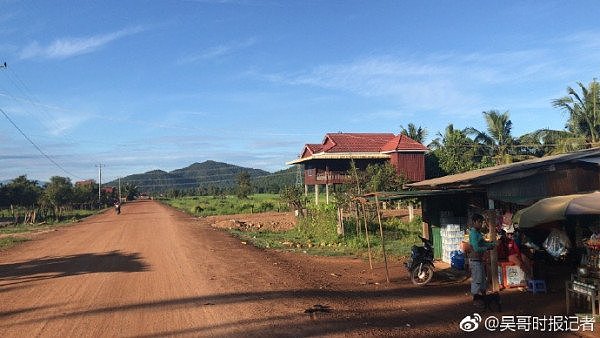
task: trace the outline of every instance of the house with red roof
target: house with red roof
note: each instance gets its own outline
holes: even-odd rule
[[[388,162],[394,166],[399,174],[405,177],[411,182],[416,182],[425,179],[425,160],[424,155],[428,148],[405,135],[389,133],[327,133],[321,144],[306,144],[303,149],[298,159],[288,162],[288,166],[298,164],[304,166],[304,174],[305,191],[307,195],[309,186],[314,186],[316,200],[318,201],[319,186],[324,186],[328,200],[330,186],[352,182],[348,172],[353,160],[358,170],[364,170],[370,164],[382,164]]]

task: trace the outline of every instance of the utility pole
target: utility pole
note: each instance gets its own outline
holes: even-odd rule
[[[99,200],[98,201],[100,207],[101,199],[101,193],[102,175],[102,167],[106,166],[105,165],[100,163],[96,165],[95,165],[98,169],[99,167],[99,177],[98,192],[98,196]]]
[[[591,91],[592,91],[593,105],[593,115],[594,123],[597,119],[596,110],[596,99],[597,93],[596,84],[597,86],[596,78],[593,78],[592,86]],[[594,139],[594,132],[595,124],[591,129],[592,138],[592,143],[596,141],[598,141]],[[594,147],[597,145],[592,144],[592,147]]]
[[[121,177],[119,177],[118,180],[119,186],[118,190],[119,198],[119,204],[121,201]]]

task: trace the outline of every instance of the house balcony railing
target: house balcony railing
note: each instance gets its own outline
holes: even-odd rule
[[[351,177],[347,171],[330,171],[319,169],[309,169],[305,171],[305,184],[309,185],[322,184],[342,184],[346,183],[351,182]]]

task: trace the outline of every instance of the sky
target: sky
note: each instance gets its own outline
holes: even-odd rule
[[[285,163],[297,158],[305,143],[320,143],[327,132],[398,132],[409,123],[428,129],[428,143],[451,122],[456,128],[474,127],[484,131],[483,110],[509,111],[515,137],[542,128],[563,129],[567,116],[552,106],[551,100],[567,95],[566,88],[588,83],[600,75],[600,29],[597,18],[600,8],[596,1],[340,1],[210,0],[52,1],[0,0],[0,63],[7,62],[0,70],[0,182],[25,174],[31,179],[46,181],[52,176],[68,176],[74,181],[98,177],[98,164],[103,164],[103,181],[157,169],[169,171],[208,159],[273,172],[287,167]]]

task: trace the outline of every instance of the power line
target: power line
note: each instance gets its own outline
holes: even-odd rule
[[[189,180],[197,180],[209,178],[214,177],[231,177],[216,180],[204,181],[202,183],[208,182],[206,183],[221,182],[230,181],[234,177],[238,175],[241,172],[223,174],[221,175],[217,174],[213,175],[209,175],[189,177],[171,177],[165,178],[129,179],[125,177],[121,178],[124,182],[140,182],[157,181],[161,181],[167,183],[168,181]],[[292,172],[286,172],[282,173],[273,173],[262,175],[251,176],[251,179],[257,179],[273,177],[282,176],[289,176],[291,177],[295,174]],[[144,175],[142,174],[134,174],[137,175]]]
[[[5,117],[21,134],[23,136],[38,150],[41,154],[57,167],[67,174],[76,178],[81,179],[80,177],[68,171],[48,155],[32,140],[23,132],[9,116],[4,110],[0,108],[0,111]]]

